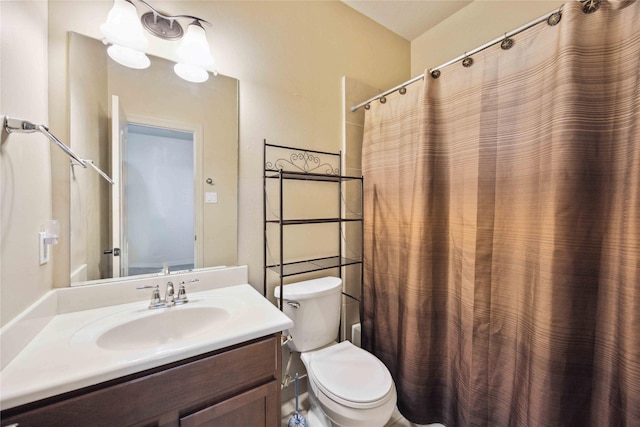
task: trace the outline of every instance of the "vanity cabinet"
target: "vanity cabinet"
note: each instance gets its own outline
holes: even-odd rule
[[[280,393],[281,359],[280,333],[195,357],[68,393],[3,411],[0,424],[4,427],[16,424],[20,427],[37,426],[182,426],[186,427],[199,426],[233,427],[238,426],[265,426],[274,427],[280,425]]]

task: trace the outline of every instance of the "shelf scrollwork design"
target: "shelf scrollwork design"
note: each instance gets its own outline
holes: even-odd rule
[[[266,161],[265,164],[266,169],[275,171],[279,170],[300,172],[305,173],[312,173],[337,176],[340,174],[339,167],[331,165],[330,163],[324,160],[321,156],[314,153],[302,150],[304,151],[293,152],[287,157],[282,157],[272,161]]]

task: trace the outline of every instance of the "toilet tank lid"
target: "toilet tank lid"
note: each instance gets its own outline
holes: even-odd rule
[[[290,300],[302,300],[329,294],[339,292],[341,291],[342,283],[341,278],[328,276],[326,277],[303,281],[284,285],[283,294],[283,298]],[[280,286],[277,286],[274,291],[274,296],[279,299],[280,297]]]

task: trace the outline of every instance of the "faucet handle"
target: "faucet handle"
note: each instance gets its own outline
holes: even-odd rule
[[[185,283],[183,280],[179,285],[178,294],[175,300],[175,304],[178,305],[187,303],[189,301],[186,294]],[[191,281],[191,282],[196,281],[198,280],[196,279]]]
[[[145,286],[138,287],[136,288],[140,290],[143,289],[148,289],[152,288],[153,289],[152,296],[150,301],[149,306],[150,309],[159,308],[165,306],[160,297],[159,286],[159,285],[152,286],[149,285]]]
[[[168,281],[165,293],[164,306],[166,307],[170,307],[174,305],[175,303],[175,294],[174,285],[172,281]]]
[[[178,294],[176,298],[175,303],[176,305],[180,304],[184,304],[188,302],[189,301],[186,294],[185,281],[181,281],[179,285]],[[196,278],[189,280],[188,283],[192,283],[199,282],[199,278]]]

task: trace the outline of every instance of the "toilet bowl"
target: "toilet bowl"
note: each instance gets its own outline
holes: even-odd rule
[[[388,369],[373,355],[357,347],[347,340],[318,350],[302,353],[301,358],[307,370],[310,391],[313,397],[310,403],[316,403],[334,425],[345,427],[383,427],[390,418],[396,405],[396,390]]]
[[[301,352],[301,359],[307,370],[308,390],[311,407],[309,415],[310,425],[326,427],[336,426],[345,427],[383,427],[390,418],[396,405],[396,390],[391,376],[385,365],[373,355],[347,341],[337,343],[333,341],[338,334],[342,280],[333,276],[286,285],[283,290],[284,311],[294,322],[294,327],[285,332],[292,336],[288,344],[292,350]],[[275,297],[281,296],[279,287],[275,289]]]

